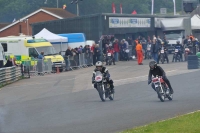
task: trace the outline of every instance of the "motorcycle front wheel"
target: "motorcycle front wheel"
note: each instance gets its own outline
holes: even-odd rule
[[[101,102],[105,102],[106,96],[105,97],[105,92],[103,90],[102,85],[97,85],[97,89],[99,93],[100,99],[103,101]]]
[[[161,102],[164,102],[165,101],[165,97],[161,90],[161,87],[158,87],[156,88],[158,96]]]

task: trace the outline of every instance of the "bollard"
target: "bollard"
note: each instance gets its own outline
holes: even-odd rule
[[[59,74],[60,73],[59,68],[58,66],[57,68],[57,72],[55,73]]]

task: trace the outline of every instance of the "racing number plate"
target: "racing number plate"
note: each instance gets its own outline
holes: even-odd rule
[[[161,50],[161,53],[164,53],[164,50]]]
[[[108,53],[107,56],[111,56],[111,53]]]
[[[175,52],[178,52],[178,49],[175,49]]]

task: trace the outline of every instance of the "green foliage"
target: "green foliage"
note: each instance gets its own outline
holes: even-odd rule
[[[85,15],[99,13],[111,13],[112,11],[112,2],[114,2],[116,7],[116,13],[120,13],[120,3],[122,3],[123,11],[123,13],[127,14],[131,14],[133,10],[136,10],[138,14],[150,14],[151,12],[151,0],[83,0],[83,2],[79,2],[80,11],[80,15]],[[57,0],[47,0],[47,4],[44,4],[45,0],[0,0],[0,7],[1,5],[0,12],[0,22],[12,22],[14,18],[18,19],[29,14],[34,11],[42,7],[49,7],[56,8],[57,6]],[[155,13],[159,13],[160,12],[160,8],[167,8],[167,12],[173,12],[173,0],[154,0],[155,4],[154,9]],[[65,3],[67,6],[67,10],[75,14],[76,14],[76,4],[71,4],[69,3],[73,0],[58,0],[59,6],[60,9]],[[176,0],[176,7],[177,11],[181,11],[181,0]]]

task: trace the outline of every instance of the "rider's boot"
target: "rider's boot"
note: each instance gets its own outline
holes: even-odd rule
[[[172,88],[169,88],[169,89],[172,95],[174,92]]]
[[[110,84],[111,93],[115,93],[114,86],[113,84]]]

